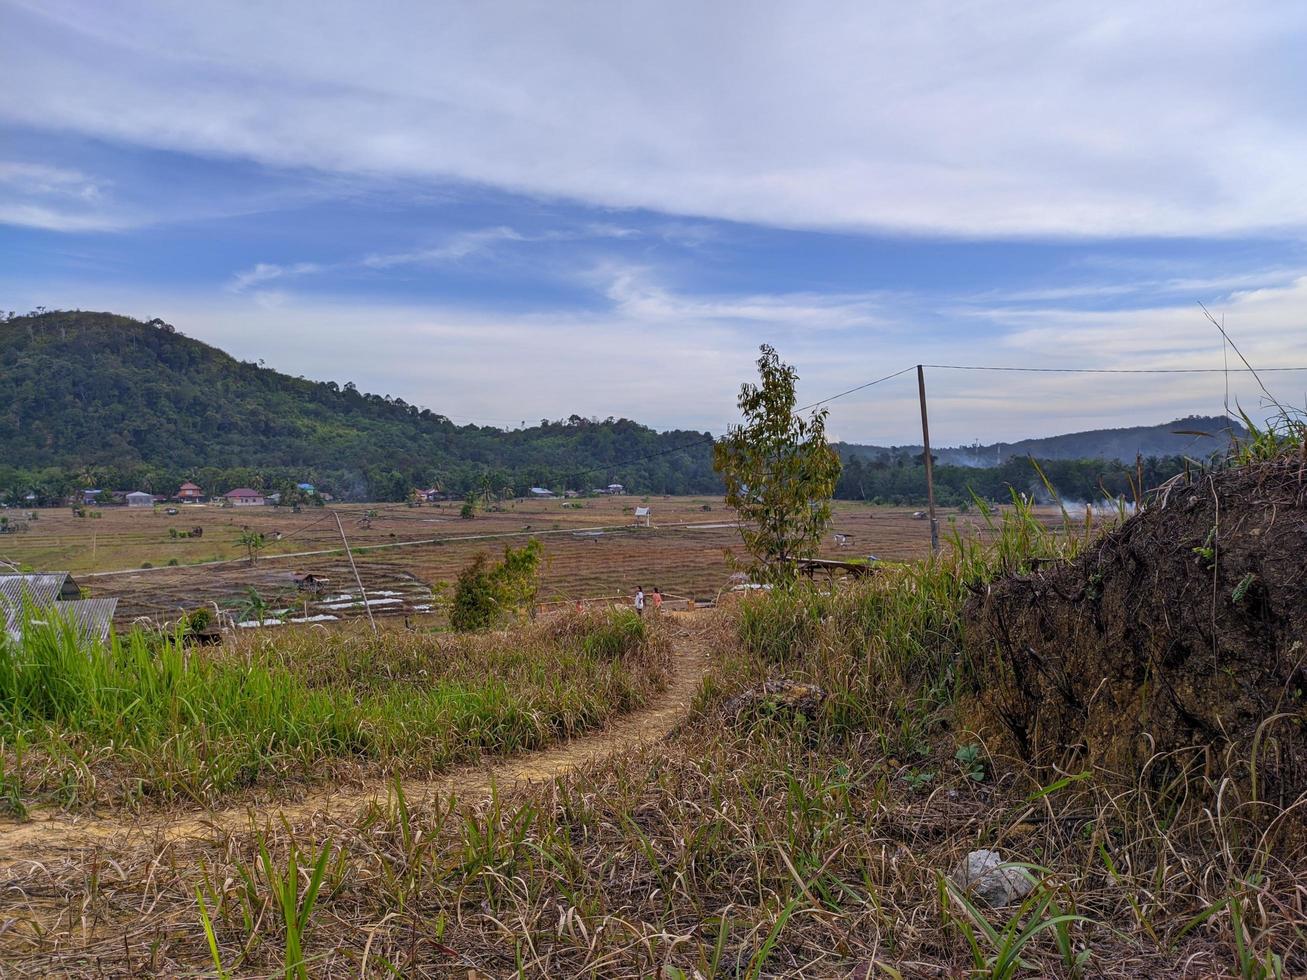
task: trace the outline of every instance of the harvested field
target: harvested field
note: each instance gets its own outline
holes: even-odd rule
[[[731,513],[716,499],[704,497],[650,498],[654,527],[634,528],[633,507],[646,504],[640,497],[601,497],[575,501],[525,500],[505,503],[468,521],[458,518],[461,501],[411,507],[402,504],[338,505],[296,513],[269,507],[230,508],[186,506],[176,515],[124,508],[103,508],[99,519],[77,518],[67,509],[44,510],[28,532],[0,541],[0,558],[37,568],[71,570],[96,594],[120,596],[119,625],[138,618],[175,619],[183,610],[214,602],[237,612],[253,586],[271,609],[294,608],[300,616],[335,615],[346,619],[363,613],[353,576],[343,555],[334,517],[339,514],[370,599],[396,600],[373,605],[373,614],[418,617],[428,614],[431,586],[450,581],[481,550],[493,554],[537,536],[544,547],[540,600],[564,603],[628,595],[636,584],[657,585],[672,598],[712,599],[727,585],[731,569],[727,555],[741,546]],[[837,501],[834,522],[821,554],[834,559],[874,555],[890,561],[923,557],[929,549],[929,525],[907,509]],[[291,576],[300,571],[329,577],[331,595],[350,595],[346,608],[322,609],[319,599],[298,594]],[[236,539],[244,526],[264,534],[268,543],[253,567]],[[987,533],[981,517],[941,510],[943,531],[952,519],[964,533]],[[173,538],[168,529],[203,528],[201,537]],[[1040,516],[1053,525],[1061,520],[1057,510],[1048,507]],[[838,547],[834,534],[845,536],[847,545]]]

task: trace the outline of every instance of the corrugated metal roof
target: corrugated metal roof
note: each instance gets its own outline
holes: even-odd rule
[[[0,613],[6,632],[16,639],[19,635],[25,603],[32,608],[34,617],[41,618],[53,615],[64,617],[74,625],[83,638],[103,643],[107,638],[118,600],[114,597],[87,599],[67,599],[67,595],[77,595],[76,586],[66,571],[22,575],[0,575]]]
[[[103,597],[60,602],[51,607],[61,615],[69,617],[83,637],[101,643],[107,640],[118,600],[117,597]]]
[[[46,573],[0,575],[0,601],[8,608],[17,608],[21,609],[24,599],[35,604],[44,604],[56,601],[63,591],[68,576],[68,572],[48,572]]]

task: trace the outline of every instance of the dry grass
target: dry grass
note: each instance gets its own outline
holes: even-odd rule
[[[1018,516],[1000,550],[963,549],[948,560],[913,567],[836,595],[760,598],[717,616],[714,664],[691,719],[671,744],[619,756],[513,795],[410,806],[400,794],[351,817],[280,826],[274,816],[253,816],[247,829],[199,840],[84,854],[6,869],[10,924],[0,939],[12,974],[282,975],[302,945],[305,973],[315,976],[873,977],[922,976],[1289,977],[1307,973],[1307,860],[1300,824],[1284,816],[1250,822],[1217,766],[1156,788],[1147,774],[1076,772],[1041,781],[1017,761],[996,757],[953,722],[954,698],[967,664],[956,611],[988,561],[1021,561],[1075,547]],[[978,846],[1030,864],[1039,886],[1023,905],[1001,910],[980,909],[941,877]],[[820,716],[733,722],[718,707],[734,689],[778,674],[820,684],[831,694]],[[321,856],[321,887],[309,901],[313,866]],[[294,864],[299,876],[287,902],[286,870]]]

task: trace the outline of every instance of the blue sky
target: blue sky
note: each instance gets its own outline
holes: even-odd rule
[[[627,415],[660,427],[723,428],[760,342],[772,342],[801,372],[805,400],[822,397],[917,362],[1085,367],[1222,367],[1222,343],[1196,304],[1211,307],[1258,366],[1307,365],[1307,64],[1307,9],[1301,4],[915,4],[387,4],[379,12],[337,3],[185,5],[0,1],[0,306],[104,309],[170,320],[184,333],[295,375],[355,382],[462,419],[502,424],[570,415]],[[1223,408],[1225,379],[1216,375],[1150,377],[931,374],[932,427],[939,442],[1007,440],[1092,426],[1149,423]],[[830,430],[841,439],[900,442],[916,438],[915,391],[907,377],[833,404]],[[1277,374],[1271,383],[1282,400],[1301,405],[1307,374]],[[1256,407],[1252,384],[1237,378],[1232,397]]]

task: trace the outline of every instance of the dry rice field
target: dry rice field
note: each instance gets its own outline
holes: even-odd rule
[[[99,518],[78,518],[67,508],[41,510],[26,532],[0,538],[0,559],[36,570],[70,570],[92,594],[118,596],[120,624],[143,616],[162,621],[211,601],[233,608],[254,587],[271,605],[308,618],[362,613],[336,521],[339,516],[375,615],[428,616],[432,586],[450,582],[479,551],[494,556],[535,536],[544,547],[541,599],[546,602],[596,601],[629,593],[638,584],[658,587],[672,599],[712,599],[729,583],[731,553],[741,546],[733,512],[713,497],[622,497],[577,500],[522,500],[500,504],[470,520],[460,518],[461,500],[413,507],[405,504],[344,504],[295,512],[271,507],[184,506],[173,516],[164,509],[101,508]],[[822,548],[823,556],[905,560],[925,556],[929,545],[928,524],[906,509],[837,501],[833,526]],[[295,591],[294,575],[307,572],[327,576],[328,591],[309,602]],[[265,534],[266,546],[252,567],[238,539],[245,527]],[[985,525],[979,517],[942,511],[941,522],[980,532]],[[652,527],[635,527],[634,507],[652,507]],[[170,530],[187,531],[203,528],[201,537],[172,537]],[[837,547],[835,531],[851,540]]]

